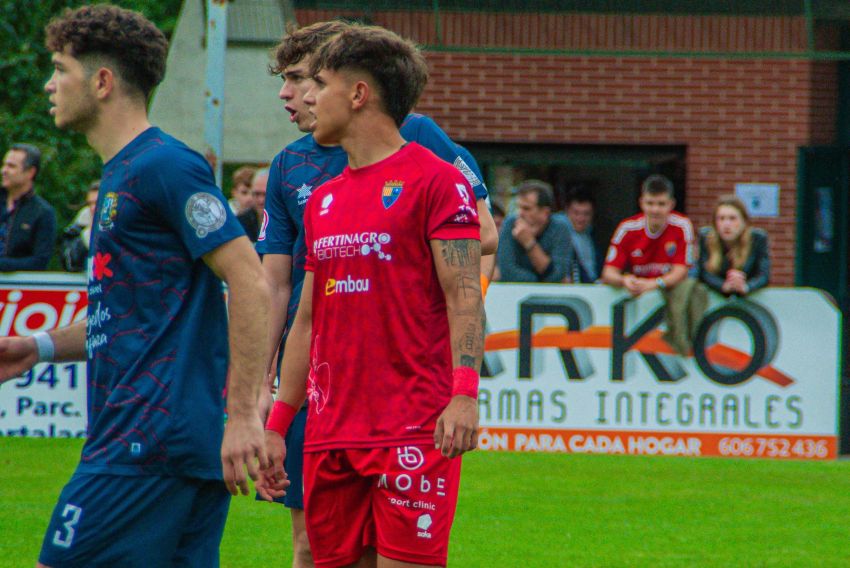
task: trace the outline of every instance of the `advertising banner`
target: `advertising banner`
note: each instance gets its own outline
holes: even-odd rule
[[[479,398],[481,423],[480,448],[490,450],[657,455],[755,457],[786,459],[832,459],[837,456],[840,337],[840,313],[825,295],[814,289],[766,289],[745,300],[726,300],[715,295],[698,329],[693,351],[687,356],[676,355],[663,339],[663,307],[660,294],[652,292],[634,301],[621,292],[597,285],[528,285],[492,284],[486,302],[488,318],[485,363]],[[0,436],[77,437],[86,435],[86,372],[84,363],[39,364],[31,371],[0,386]],[[0,336],[23,336],[86,319],[85,277],[57,274],[0,276]]]
[[[38,364],[23,376],[0,385],[0,436],[63,437],[84,437],[86,429],[86,366],[84,362]],[[0,277],[0,337],[25,336],[86,320],[86,304],[85,277],[76,275],[37,273],[29,274],[19,273]]]
[[[597,285],[541,285],[493,284],[486,300],[488,320],[485,363],[479,398],[481,422],[480,448],[492,450],[658,455],[751,457],[794,459],[829,459],[837,457],[840,332],[840,313],[824,294],[814,289],[766,289],[747,299],[727,300],[715,295],[698,328],[693,350],[688,356],[676,355],[663,339],[664,319],[661,294],[654,292],[634,300],[620,291]]]

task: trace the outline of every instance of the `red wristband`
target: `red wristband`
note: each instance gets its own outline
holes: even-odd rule
[[[452,396],[462,395],[477,399],[479,382],[479,374],[473,369],[469,367],[458,367],[453,370],[452,376],[453,380],[452,392]]]
[[[284,401],[276,400],[266,422],[265,429],[276,432],[285,438],[286,433],[298,410]]]

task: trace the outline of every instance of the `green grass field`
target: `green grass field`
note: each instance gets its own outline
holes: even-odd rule
[[[789,462],[614,456],[496,453],[477,452],[465,457],[462,489],[449,558],[451,566],[478,567],[644,566],[651,567],[722,566],[850,566],[850,462]],[[73,470],[81,445],[80,441],[1,438],[0,445],[0,567],[33,567],[46,524],[58,493]],[[222,546],[222,567],[281,567],[291,565],[288,516],[282,507],[238,497],[233,502]]]

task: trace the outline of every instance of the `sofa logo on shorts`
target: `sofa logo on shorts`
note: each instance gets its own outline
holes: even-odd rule
[[[392,255],[386,249],[393,239],[389,233],[362,232],[360,233],[352,233],[332,235],[318,238],[313,243],[313,251],[318,261],[332,260],[330,259],[361,256],[365,257],[373,255],[381,260],[392,261]]]
[[[355,279],[348,275],[344,278],[339,280],[330,278],[326,281],[325,288],[325,295],[328,296],[335,294],[364,293],[370,291],[370,283],[369,279]]]
[[[433,522],[431,515],[426,513],[419,516],[417,520],[417,528],[420,530],[416,533],[418,537],[428,539],[432,539],[432,534],[427,531],[432,526]]]
[[[398,460],[399,465],[404,469],[410,471],[414,471],[418,469],[423,465],[425,461],[423,453],[419,448],[412,446],[403,447],[397,448]]]

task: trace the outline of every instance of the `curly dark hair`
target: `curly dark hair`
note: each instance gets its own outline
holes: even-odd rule
[[[313,77],[323,69],[334,71],[345,69],[365,72],[372,77],[385,110],[399,126],[417,102],[428,80],[428,68],[424,56],[414,43],[381,26],[352,26],[322,45],[312,61],[310,72]]]
[[[351,24],[338,20],[318,22],[301,28],[292,29],[272,51],[274,60],[269,66],[269,72],[273,75],[281,75],[286,67],[297,64],[306,57],[311,55],[330,39],[336,35],[350,28]]]
[[[116,74],[130,87],[140,92],[147,100],[154,87],[162,81],[165,71],[168,43],[163,33],[140,13],[104,4],[66,10],[46,26],[46,45],[51,52],[61,52],[68,48],[70,54],[80,60],[89,70],[95,61],[99,66],[104,58],[114,65]]]

